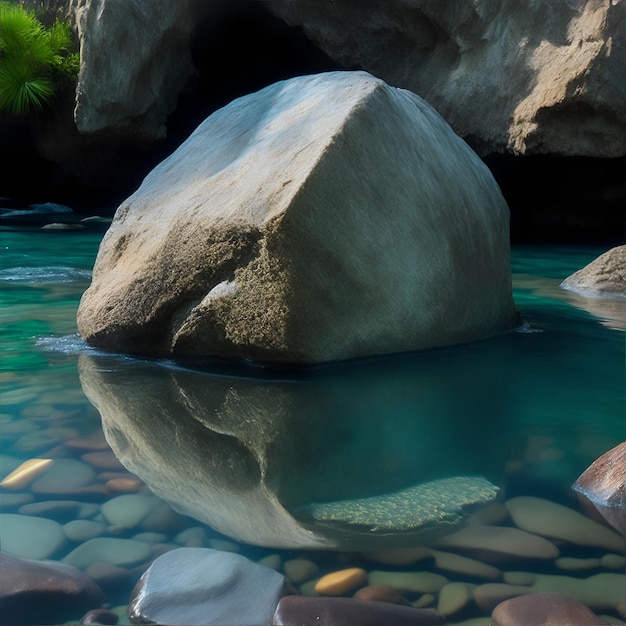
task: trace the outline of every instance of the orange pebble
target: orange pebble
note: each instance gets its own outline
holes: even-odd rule
[[[326,595],[339,596],[344,594],[363,584],[367,581],[367,572],[361,568],[350,568],[333,572],[322,577],[316,583],[314,588],[315,592],[321,595]]]
[[[115,492],[136,492],[141,488],[142,484],[138,479],[132,478],[114,478],[106,482],[105,486],[108,491]]]

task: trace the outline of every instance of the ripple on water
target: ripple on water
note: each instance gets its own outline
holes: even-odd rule
[[[7,268],[0,270],[0,280],[9,282],[28,283],[61,283],[70,282],[78,280],[90,280],[92,275],[92,271],[85,269],[81,269],[69,266],[53,266],[31,267],[19,266],[17,267]]]

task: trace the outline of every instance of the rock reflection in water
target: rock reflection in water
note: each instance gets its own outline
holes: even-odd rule
[[[78,368],[85,394],[100,411],[107,440],[122,463],[176,509],[240,541],[265,547],[369,549],[424,543],[442,532],[453,531],[469,512],[494,500],[504,460],[485,450],[497,450],[499,406],[507,402],[499,382],[460,356],[438,351],[422,357],[399,357],[339,366],[286,378],[235,377],[116,357],[81,355]]]

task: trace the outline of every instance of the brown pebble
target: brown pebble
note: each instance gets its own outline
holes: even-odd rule
[[[369,585],[360,589],[354,594],[354,598],[371,601],[378,601],[410,606],[411,602],[405,597],[389,586],[385,585]]]
[[[111,479],[106,482],[105,487],[109,492],[121,493],[136,492],[142,487],[143,483],[138,479],[127,477],[129,478],[117,478]]]
[[[595,626],[609,623],[596,616],[587,606],[575,600],[557,593],[549,592],[542,592],[524,595],[504,601],[497,605],[492,613],[492,623],[496,626],[517,626],[521,624],[529,626],[543,626],[547,624],[551,626]]]
[[[122,465],[112,451],[99,451],[97,452],[89,452],[82,455],[81,460],[96,469],[103,470],[119,470],[124,469]]]

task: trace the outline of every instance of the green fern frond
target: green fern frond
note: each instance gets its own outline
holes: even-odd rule
[[[33,77],[29,71],[22,66],[4,62],[0,68],[0,109],[5,109],[14,115],[19,116],[23,115],[34,109],[41,109],[45,103],[51,98],[54,92],[54,87],[51,81],[44,77]]]
[[[69,23],[58,21],[47,30],[32,11],[21,6],[4,0],[0,2],[0,110],[6,110],[15,115],[23,115],[34,109],[40,109],[53,95],[57,85],[68,78],[75,79],[79,68],[79,55],[68,51],[72,44],[72,36]]]

